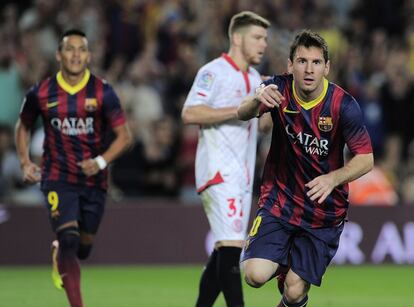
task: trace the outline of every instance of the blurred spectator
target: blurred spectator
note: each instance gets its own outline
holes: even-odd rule
[[[215,57],[227,48],[227,29],[230,16],[241,10],[253,10],[271,20],[268,52],[259,71],[285,73],[289,45],[296,31],[302,28],[311,28],[320,32],[328,42],[335,69],[328,75],[329,80],[336,81],[359,100],[373,143],[377,165],[389,180],[404,202],[414,202],[414,171],[408,171],[412,158],[411,147],[414,137],[414,131],[411,127],[411,118],[414,113],[414,1],[358,0],[343,1],[325,0],[269,0],[259,1],[237,0],[222,1],[158,0],[108,0],[26,0],[0,3],[0,122],[12,126],[16,121],[23,94],[32,85],[55,70],[55,56],[57,36],[65,29],[74,26],[81,27],[89,36],[93,70],[114,84],[136,130],[136,147],[114,168],[116,175],[114,179],[126,195],[151,196],[157,186],[167,195],[192,195],[193,191],[188,158],[195,145],[193,137],[198,131],[181,127],[178,121],[183,102],[198,68],[201,64]],[[160,123],[163,118],[171,131],[166,134]],[[148,183],[144,177],[151,173],[152,185],[146,190]],[[167,145],[166,137],[174,138]]]
[[[25,11],[19,21],[19,26],[21,31],[34,31],[37,42],[38,41],[37,45],[40,49],[42,57],[54,59],[55,53],[57,49],[58,33],[56,14],[59,8],[60,0],[34,0],[34,6]]]
[[[3,28],[0,28],[0,42],[2,42],[0,49],[0,91],[1,95],[0,112],[0,123],[7,124],[12,128],[17,120],[21,103],[23,96],[20,80],[20,75],[17,64],[13,57],[14,46],[12,41],[8,38],[6,36]]]
[[[364,82],[363,87],[363,92],[362,96],[359,100],[364,117],[364,121],[371,138],[372,145],[375,155],[377,159],[381,157],[383,150],[385,133],[384,120],[384,116],[383,112],[382,105],[379,99],[379,86],[374,78],[371,78],[368,82]]]
[[[198,134],[199,128],[195,125],[184,125],[182,129],[182,136],[181,145],[179,151],[179,169],[181,190],[180,191],[180,198],[183,202],[190,203],[190,202],[197,203],[199,202],[199,197],[196,190],[195,183],[195,159],[197,148],[198,138]]]
[[[177,164],[178,142],[175,124],[173,120],[169,117],[164,117],[151,123],[151,128],[152,134],[145,144],[137,137],[133,149],[122,156],[112,165],[112,180],[116,187],[127,197],[145,197],[152,196],[161,197],[165,196],[170,197],[174,197],[178,196],[179,188],[179,184]]]
[[[133,60],[138,53],[143,49],[144,40],[143,39],[143,27],[139,27],[140,15],[140,8],[141,1],[133,1],[113,0],[107,2],[105,5],[105,17],[107,21],[107,24],[110,29],[107,33],[107,66],[111,65],[111,62],[116,59],[128,63]]]
[[[106,30],[104,19],[104,13],[102,10],[102,6],[99,5],[99,1],[95,0],[69,0],[64,2],[64,6],[62,10],[60,10],[56,18],[56,20],[60,28],[64,31],[73,28],[80,28],[86,33],[90,47],[92,47],[103,38]]]
[[[136,135],[141,141],[146,142],[152,137],[151,123],[162,118],[164,113],[160,91],[156,89],[157,84],[156,80],[160,77],[163,71],[163,66],[155,59],[153,49],[151,49],[151,45],[147,45],[146,51],[138,58],[132,62],[126,72],[126,77],[116,85],[121,100],[125,108],[131,112],[130,117],[132,117],[136,124]]]
[[[349,184],[349,200],[351,205],[366,206],[392,206],[397,205],[399,198],[393,186],[380,167],[374,166],[374,168],[368,173]]]
[[[15,189],[22,185],[21,179],[22,175],[20,169],[20,164],[18,160],[17,156],[13,148],[13,136],[12,129],[8,126],[0,123],[0,196],[1,198],[10,200],[10,197]]]
[[[403,179],[402,182],[400,191],[403,203],[409,205],[414,205],[414,141],[412,141],[408,148],[408,154],[407,161],[404,166],[403,170],[401,171]]]
[[[406,45],[403,44],[394,46],[389,55],[387,63],[387,81],[381,89],[380,97],[384,114],[384,119],[386,127],[387,137],[385,142],[384,155],[384,161],[386,169],[394,173],[398,171],[398,167],[399,163],[404,162],[407,156],[408,145],[414,138],[414,130],[410,128],[412,121],[412,114],[414,114],[414,92],[413,79],[409,72],[407,65],[408,61],[408,50]]]

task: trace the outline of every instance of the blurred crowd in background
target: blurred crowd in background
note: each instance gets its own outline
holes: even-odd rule
[[[76,27],[86,32],[92,54],[91,72],[106,79],[114,86],[126,111],[135,141],[133,149],[113,164],[109,194],[113,201],[137,200],[146,197],[169,197],[187,203],[198,202],[194,186],[194,164],[198,130],[197,126],[183,126],[180,119],[181,108],[197,71],[203,64],[228,50],[227,27],[232,15],[243,10],[252,10],[271,21],[266,59],[257,69],[264,75],[285,73],[290,43],[295,33],[303,27],[318,31],[328,42],[331,62],[330,80],[338,83],[358,100],[363,111],[375,152],[376,166],[373,171],[351,184],[351,203],[355,205],[414,205],[414,129],[411,125],[414,120],[414,0],[258,0],[58,0],[6,1],[0,3],[0,198],[2,203],[41,204],[43,199],[38,187],[27,187],[21,180],[21,174],[13,143],[13,130],[25,92],[35,83],[58,71],[55,55],[60,34],[65,30]],[[269,136],[261,136],[258,148],[256,192],[269,145]],[[40,129],[35,131],[31,146],[33,160],[40,161],[43,136]]]

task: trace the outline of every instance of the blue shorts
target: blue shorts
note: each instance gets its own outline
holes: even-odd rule
[[[322,277],[325,272],[327,267],[338,249],[340,236],[343,230],[344,223],[334,227],[311,229],[305,229],[288,223],[272,215],[268,210],[261,208],[258,211],[240,260],[243,261],[252,258],[260,258],[267,259],[284,266],[290,265],[292,270],[304,280],[317,286],[321,285]]]
[[[80,231],[92,234],[96,233],[103,216],[105,205],[106,191],[99,188],[83,186],[79,186],[57,182],[49,183],[42,185],[42,191],[45,197],[47,207],[52,228],[55,232],[58,227],[70,221],[78,221]]]

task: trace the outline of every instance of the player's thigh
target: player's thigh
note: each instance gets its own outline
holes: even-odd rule
[[[79,227],[82,235],[83,241],[92,241],[94,236],[92,235],[96,234],[103,217],[105,209],[106,191],[98,188],[86,187],[82,191],[79,208],[80,208],[80,216]]]
[[[56,230],[61,228],[65,225],[78,221],[80,217],[79,204],[79,192],[75,187],[61,183],[50,183],[41,188],[44,195],[46,207],[48,211],[49,218],[53,231],[56,232]]]
[[[210,226],[216,241],[225,240],[244,240],[248,225],[248,216],[250,208],[250,204],[245,206],[245,192],[234,186],[228,183],[224,183],[212,186],[201,193],[201,197],[204,209],[209,221]]]
[[[245,261],[249,259],[259,258],[268,260],[275,263],[287,266],[289,262],[289,254],[292,241],[294,237],[294,228],[285,223],[278,218],[274,216],[264,208],[258,210],[252,225],[241,257],[241,261]]]
[[[296,237],[292,245],[291,252],[291,269],[304,280],[319,287],[327,267],[333,258],[339,246],[339,239],[343,229],[343,225],[339,227],[336,227],[313,230],[303,231],[302,234]]]

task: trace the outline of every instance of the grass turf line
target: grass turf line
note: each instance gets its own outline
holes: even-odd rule
[[[198,283],[202,268],[201,266],[82,266],[82,290],[86,307],[132,307],[136,306],[149,307],[189,307],[194,306],[198,288]],[[414,306],[414,266],[343,266],[329,268],[325,277],[321,288],[311,287],[308,307],[385,307],[392,306],[405,307]],[[42,266],[34,267],[0,267],[0,306],[17,307],[47,307],[68,306],[64,292],[55,289],[52,284],[50,276],[50,268]],[[280,297],[276,289],[275,281],[270,281],[263,287],[259,289],[254,289],[244,285],[246,307],[275,307]],[[226,307],[221,294],[214,307]]]

